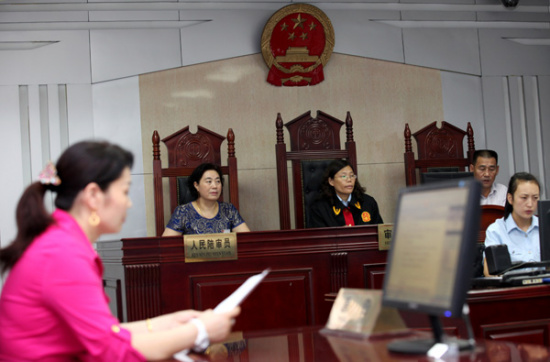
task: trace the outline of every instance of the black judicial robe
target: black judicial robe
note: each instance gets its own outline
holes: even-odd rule
[[[310,223],[309,227],[329,227],[342,226],[346,225],[343,210],[345,207],[339,199],[335,195],[335,205],[332,205],[330,200],[326,198],[322,198],[315,201],[310,208]],[[349,210],[351,211],[355,225],[381,224],[383,221],[380,215],[376,200],[368,194],[364,194],[362,202],[352,195],[352,199],[349,203]]]

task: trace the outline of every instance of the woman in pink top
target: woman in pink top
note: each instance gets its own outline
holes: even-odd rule
[[[80,142],[68,148],[61,156],[56,167],[50,164],[39,176],[40,181],[32,184],[26,189],[19,202],[16,213],[18,232],[14,242],[0,251],[0,265],[2,273],[10,271],[0,297],[0,361],[38,360],[43,361],[81,360],[86,361],[135,361],[167,359],[180,350],[196,347],[204,350],[210,341],[221,341],[229,334],[233,319],[239,314],[239,307],[227,313],[214,314],[211,310],[202,312],[192,310],[177,312],[142,321],[121,324],[110,312],[102,283],[103,266],[92,245],[101,234],[119,232],[125,219],[127,209],[132,205],[128,195],[131,179],[130,169],[133,163],[133,154],[117,146],[106,142]],[[50,215],[44,207],[44,194],[48,190],[56,193],[56,210]]]

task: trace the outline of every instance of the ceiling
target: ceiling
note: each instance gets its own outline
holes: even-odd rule
[[[260,0],[244,1],[163,1],[147,0],[143,1],[107,0],[0,0],[0,31],[88,30],[97,29],[150,29],[181,28],[208,21],[208,11],[231,11],[264,10],[275,11],[284,6],[294,3],[294,1],[265,1]],[[470,28],[527,29],[550,30],[550,0],[407,0],[337,1],[306,1],[325,11],[362,11],[365,15],[365,21],[378,22],[401,28]],[[528,45],[550,45],[550,32],[538,32],[536,36],[527,38],[517,38],[512,40]],[[17,44],[11,43],[10,47],[18,48],[42,46],[46,44],[23,42]],[[185,17],[185,11],[205,10],[203,18]],[[520,2],[514,7],[505,7],[502,2]]]

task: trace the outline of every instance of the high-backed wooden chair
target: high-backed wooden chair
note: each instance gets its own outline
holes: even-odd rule
[[[290,216],[290,202],[287,167],[290,160],[292,165],[293,195],[295,210],[295,228],[301,228],[307,227],[309,212],[309,206],[317,197],[324,172],[329,163],[335,159],[347,159],[357,172],[356,144],[353,139],[353,122],[349,112],[347,112],[346,123],[346,136],[345,149],[341,149],[340,142],[340,130],[343,122],[321,111],[317,111],[317,117],[312,117],[310,110],[284,125],[288,130],[290,137],[290,151],[287,151],[283,132],[283,122],[279,112],[276,121],[276,131],[277,137],[276,150],[279,206],[280,226],[281,230],[291,229]]]
[[[481,212],[480,229],[478,234],[477,245],[477,251],[474,263],[474,277],[478,277],[483,276],[483,261],[485,248],[486,230],[490,224],[492,224],[495,220],[504,216],[504,207],[499,205],[481,205]]]
[[[469,121],[465,131],[443,121],[440,129],[434,122],[416,132],[412,136],[416,139],[418,158],[415,159],[415,155],[412,149],[411,132],[407,122],[404,133],[405,139],[405,151],[404,156],[405,164],[406,186],[417,185],[417,170],[421,173],[446,171],[455,172],[467,172],[470,164],[472,160],[475,149],[473,134],[473,130]],[[463,141],[465,136],[467,136],[468,149],[466,155],[464,153]]]
[[[163,178],[169,178],[170,212],[171,214],[178,205],[191,201],[187,186],[187,178],[198,165],[207,162],[219,165],[223,175],[227,175],[227,180],[229,184],[230,201],[237,209],[239,208],[237,167],[237,160],[235,156],[235,137],[233,131],[230,127],[227,134],[228,157],[226,166],[221,165],[221,144],[226,138],[198,125],[198,131],[194,134],[190,132],[188,126],[161,140],[166,146],[168,154],[168,167],[162,168],[160,153],[160,138],[158,133],[155,129],[152,136],[153,148],[153,174],[156,230],[156,235],[160,236],[163,232],[165,227],[163,188]],[[223,200],[223,194],[220,199]]]
[[[483,243],[485,242],[486,229],[487,229],[489,225],[493,223],[496,219],[504,217],[504,207],[500,205],[481,205],[481,213],[480,230],[478,238],[478,242]]]

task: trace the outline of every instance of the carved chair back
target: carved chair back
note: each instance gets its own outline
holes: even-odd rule
[[[405,164],[406,186],[417,185],[417,169],[421,174],[428,172],[461,172],[465,173],[460,177],[471,177],[467,169],[471,162],[475,148],[473,134],[473,130],[469,121],[465,132],[453,125],[443,121],[440,129],[435,121],[412,135],[416,139],[418,158],[415,158],[415,154],[412,150],[411,132],[407,122],[404,133],[405,139],[405,151],[404,156]],[[463,139],[467,136],[468,151],[464,156]]]
[[[198,125],[198,131],[194,134],[189,131],[189,125],[161,140],[167,147],[168,167],[162,168],[160,149],[160,138],[158,133],[155,129],[152,136],[153,150],[153,175],[155,210],[156,235],[160,237],[165,227],[163,179],[167,177],[169,187],[170,215],[178,205],[192,201],[187,185],[187,179],[196,167],[205,162],[219,165],[229,184],[230,201],[237,209],[239,208],[238,191],[237,160],[235,156],[235,137],[233,131],[230,127],[227,134],[228,158],[226,167],[221,164],[221,144],[226,138]],[[219,200],[223,202],[223,193]]]
[[[309,207],[318,195],[324,172],[329,163],[335,159],[347,159],[357,171],[356,145],[353,139],[353,122],[349,112],[347,112],[346,123],[346,141],[344,150],[340,145],[340,130],[343,122],[321,111],[317,111],[317,117],[312,117],[310,110],[284,125],[288,130],[290,137],[290,151],[287,151],[284,140],[283,121],[279,112],[276,121],[276,131],[277,137],[276,150],[279,206],[280,226],[281,230],[291,229],[290,197],[288,175],[288,160],[291,164],[293,189],[293,198],[295,209],[295,228],[303,228],[308,226],[309,212]]]
[[[490,224],[496,221],[496,219],[504,217],[504,207],[500,205],[481,205],[481,211],[480,232],[478,238],[478,243],[484,243],[485,241],[486,230]]]

